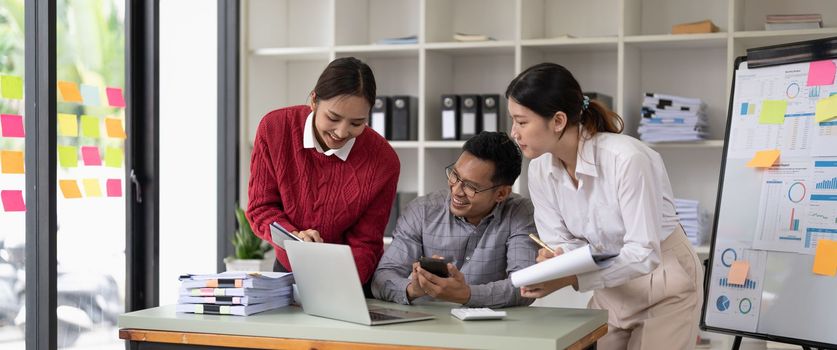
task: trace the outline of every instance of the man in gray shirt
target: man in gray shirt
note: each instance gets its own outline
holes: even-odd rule
[[[511,192],[511,187],[521,172],[521,151],[506,134],[501,132],[483,132],[467,140],[457,162],[445,168],[445,175],[449,189],[423,196],[411,202],[397,222],[392,242],[381,259],[372,280],[372,293],[376,298],[408,305],[418,298],[455,302],[470,307],[505,307],[531,304],[534,300],[521,297],[519,289],[512,286],[509,274],[534,264],[537,254],[537,246],[527,235],[536,232],[531,201]],[[443,278],[421,268],[417,261],[421,256],[446,258],[449,277]]]

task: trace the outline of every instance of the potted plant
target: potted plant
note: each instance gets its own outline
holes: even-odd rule
[[[236,205],[236,216],[239,228],[232,240],[235,252],[233,256],[228,257],[224,259],[227,271],[272,271],[272,261],[269,259],[265,259],[265,253],[271,249],[271,246],[255,235],[252,230],[243,210]]]

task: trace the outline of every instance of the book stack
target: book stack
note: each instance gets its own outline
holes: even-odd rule
[[[641,140],[652,143],[661,142],[680,142],[699,141],[705,139],[707,122],[705,112],[705,105],[701,99],[653,93],[646,93],[642,105],[642,116],[638,130]]]
[[[292,286],[294,282],[292,273],[262,272],[225,272],[220,274],[186,275],[180,276],[181,286],[176,312],[184,313],[246,316],[261,312],[283,307],[291,304],[293,300],[293,291]]]
[[[697,200],[684,199],[675,198],[675,203],[676,211],[688,239],[695,246],[703,245],[705,236],[704,223],[706,219],[701,213],[699,203]]]
[[[787,30],[810,29],[817,29],[822,28],[822,18],[820,14],[799,14],[795,15],[766,15],[765,30]]]

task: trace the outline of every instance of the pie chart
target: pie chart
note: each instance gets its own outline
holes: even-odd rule
[[[716,306],[719,311],[725,311],[729,308],[730,304],[730,300],[726,296],[722,295],[717,299],[716,304]]]

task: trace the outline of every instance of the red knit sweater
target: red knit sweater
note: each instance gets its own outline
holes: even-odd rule
[[[256,234],[273,245],[279,262],[291,272],[291,267],[285,251],[271,242],[270,225],[274,220],[292,232],[310,229],[318,230],[326,243],[348,244],[351,248],[362,284],[370,279],[383,252],[383,236],[396,191],[400,165],[397,155],[385,139],[368,128],[358,136],[348,158],[344,161],[335,156],[327,156],[312,148],[303,149],[303,137],[305,121],[311,111],[308,106],[295,106],[271,111],[263,118],[258,128],[251,160],[251,175],[249,181],[249,201],[247,216]]]

